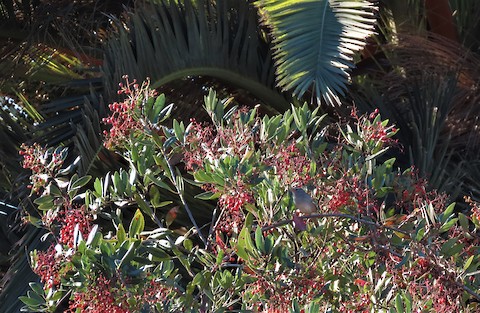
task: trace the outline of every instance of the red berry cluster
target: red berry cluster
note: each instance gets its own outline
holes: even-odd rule
[[[375,109],[368,117],[364,116],[359,118],[358,122],[363,134],[366,141],[374,141],[383,143],[385,145],[393,145],[397,144],[397,141],[390,138],[398,131],[393,125],[385,126],[381,121],[375,122],[375,118],[379,115],[379,110]]]
[[[338,179],[330,186],[324,187],[326,194],[330,194],[331,198],[326,205],[333,213],[347,207],[348,210],[363,214],[369,213],[376,210],[376,206],[377,204],[374,197],[370,194],[370,190],[364,183],[360,181],[358,176],[349,176],[345,175]]]
[[[219,201],[219,205],[223,208],[229,212],[236,212],[241,210],[243,206],[247,203],[253,203],[253,197],[250,192],[242,191],[238,191],[238,192],[234,190],[233,193],[229,194],[225,194],[220,197]]]
[[[38,192],[47,185],[49,178],[54,177],[57,170],[63,165],[64,159],[61,155],[48,149],[42,147],[36,143],[31,146],[22,143],[19,153],[23,158],[23,168],[32,170],[32,174],[30,178],[32,185],[29,186],[33,191]]]
[[[40,278],[41,282],[45,284],[48,289],[54,286],[58,286],[60,282],[61,273],[65,271],[63,267],[69,260],[61,253],[57,253],[54,243],[45,251],[38,251],[34,260],[33,261],[34,265],[33,270]]]
[[[233,194],[225,194],[221,196],[218,202],[219,205],[222,209],[222,215],[216,226],[216,229],[227,235],[238,234],[240,230],[243,226],[244,215],[242,209],[246,203],[251,203],[254,201],[251,193],[244,191],[238,191],[233,190]]]
[[[363,293],[359,292],[354,292],[353,291],[352,296],[349,300],[349,301],[342,302],[340,305],[339,312],[344,313],[367,313],[371,312],[371,307],[370,309],[371,304],[370,295],[368,294]]]
[[[109,104],[109,108],[112,114],[101,121],[111,126],[110,131],[104,130],[105,142],[105,146],[109,148],[119,145],[123,142],[128,139],[130,134],[135,130],[139,130],[143,129],[143,126],[136,116],[136,109],[140,110],[138,105],[147,99],[156,96],[156,91],[149,89],[149,81],[144,82],[141,86],[137,84],[135,80],[132,82],[129,81],[128,76],[125,75],[124,77],[126,84],[120,83],[118,94],[123,94],[128,97],[122,102],[116,102]]]
[[[203,168],[203,163],[205,159],[210,161],[223,159],[226,155],[233,156],[242,156],[250,150],[256,141],[254,134],[250,126],[243,125],[240,120],[240,115],[245,109],[241,109],[231,117],[232,127],[213,128],[215,126],[202,123],[198,123],[195,119],[191,119],[190,124],[187,128],[188,130],[184,154],[184,161],[188,170],[195,170],[198,168]]]
[[[470,205],[471,209],[471,216],[475,223],[476,222],[478,225],[480,222],[480,204],[477,202],[473,201],[470,197],[466,196],[465,195],[464,199],[466,203]]]
[[[71,313],[76,312],[79,308],[81,312],[98,313],[130,313],[131,311],[129,307],[127,294],[116,286],[115,282],[106,278],[102,275],[100,275],[89,284],[87,289],[83,292],[77,292],[74,294],[74,298],[70,303],[69,309]]]
[[[311,161],[304,155],[300,151],[294,142],[286,146],[284,145],[280,146],[276,154],[266,160],[267,165],[273,166],[276,174],[281,182],[286,186],[302,186],[310,184],[314,178],[310,176],[310,171]]]
[[[171,291],[171,288],[164,286],[162,283],[155,279],[150,278],[145,285],[143,289],[143,294],[140,295],[142,301],[139,302],[144,302],[150,305],[154,305],[158,303],[166,302],[169,295]]]
[[[59,242],[73,248],[74,244],[74,231],[77,224],[81,234],[83,239],[86,240],[91,230],[92,226],[91,224],[92,218],[90,215],[85,212],[85,208],[86,207],[82,206],[78,208],[72,206],[71,208],[67,208],[59,215],[58,220],[60,220],[62,224],[60,231],[60,235]]]
[[[424,312],[424,310],[431,312],[438,312],[447,313],[460,311],[460,306],[463,290],[456,283],[455,273],[446,271],[439,266],[436,261],[427,256],[416,258],[413,266],[409,267],[404,266],[398,267],[398,263],[402,261],[398,258],[392,258],[384,261],[387,268],[387,270],[392,276],[394,284],[400,289],[408,291],[413,298],[413,311],[418,312]]]
[[[369,115],[363,115],[359,117],[355,108],[353,108],[350,115],[354,119],[357,126],[357,130],[358,134],[362,139],[365,145],[363,147],[364,151],[372,152],[374,149],[377,153],[381,147],[388,146],[398,146],[398,141],[391,138],[399,131],[392,125],[387,125],[385,121],[382,122],[379,115],[379,110],[377,109]]]
[[[190,121],[189,130],[186,137],[186,145],[184,150],[183,159],[187,170],[196,170],[199,168],[203,168],[203,163],[205,159],[213,159],[218,149],[217,145],[218,141],[214,143],[215,132],[213,126],[196,122],[196,120],[192,118]]]
[[[135,286],[139,288],[128,288],[133,286],[127,286],[115,279],[107,279],[101,274],[97,277],[90,277],[90,283],[85,291],[75,293],[73,299],[70,303],[69,310],[72,313],[79,309],[83,312],[98,313],[122,313],[139,312],[144,310],[146,306],[154,306],[159,303],[166,303],[168,296],[172,291],[170,287],[166,287],[159,281],[147,275],[145,285]],[[152,311],[156,310],[152,307]]]
[[[441,213],[441,211],[445,209],[448,199],[448,195],[444,193],[440,193],[435,190],[428,190],[428,182],[424,179],[418,178],[418,172],[412,167],[411,171],[409,176],[401,175],[399,173],[394,184],[394,190],[401,191],[401,195],[397,195],[396,207],[403,209],[404,212],[411,212],[413,208],[422,206],[426,203],[431,204],[437,213]],[[397,180],[401,179],[401,181]]]
[[[323,278],[316,275],[314,270],[310,269],[309,271],[301,276],[288,276],[280,275],[270,278],[263,275],[257,275],[257,280],[250,286],[249,290],[253,295],[257,294],[261,300],[253,304],[257,311],[265,313],[279,313],[288,312],[292,306],[292,302],[294,299],[302,306],[311,302],[316,297],[323,292],[325,282]]]

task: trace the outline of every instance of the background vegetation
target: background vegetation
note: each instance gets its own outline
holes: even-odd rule
[[[386,151],[385,157],[395,157],[401,170],[414,165],[420,178],[429,180],[428,189],[447,193],[452,201],[457,201],[456,212],[470,217],[470,206],[463,201],[465,195],[476,201],[479,197],[478,124],[478,18],[479,8],[475,1],[381,1],[375,5],[368,1],[350,2],[356,9],[348,10],[343,1],[258,1],[155,1],[118,3],[86,1],[72,3],[57,1],[1,1],[1,116],[0,180],[2,241],[0,253],[3,275],[0,302],[5,312],[17,312],[23,304],[16,299],[27,292],[29,282],[37,279],[29,268],[27,253],[35,249],[46,250],[50,243],[41,241],[43,231],[22,222],[24,215],[40,217],[27,188],[30,173],[22,168],[19,154],[21,143],[68,147],[69,152],[65,164],[76,163],[75,170],[79,176],[103,177],[130,165],[125,156],[102,147],[102,118],[108,115],[108,104],[118,100],[118,84],[125,73],[141,82],[150,77],[153,86],[174,104],[170,116],[187,124],[192,116],[199,121],[208,120],[208,114],[199,109],[203,104],[203,97],[212,86],[222,97],[233,97],[238,104],[258,107],[259,115],[283,114],[293,104],[308,102],[310,106],[329,113],[330,122],[346,120],[353,104],[361,112],[372,112],[377,107],[382,116],[401,129],[397,136],[401,149]],[[211,221],[214,204],[201,204],[202,211],[192,219],[181,209],[172,227],[190,229],[193,219],[201,226]],[[160,219],[180,203],[173,203],[158,212]],[[186,203],[193,201],[196,191],[185,190]],[[165,125],[173,127],[169,118]]]

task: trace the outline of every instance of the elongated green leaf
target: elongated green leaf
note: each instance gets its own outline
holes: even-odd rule
[[[135,193],[134,198],[141,210],[145,213],[150,217],[152,218],[154,214],[148,203],[137,193]]]
[[[145,224],[144,218],[143,215],[139,209],[138,208],[131,222],[129,229],[129,236],[135,236],[139,234],[143,231]]]
[[[123,243],[126,239],[126,233],[123,224],[120,223],[118,226],[117,233],[117,240],[119,244]]]
[[[221,194],[217,192],[218,193],[210,192],[212,191],[208,191],[199,194],[195,196],[195,198],[203,200],[210,200],[219,198]]]
[[[468,271],[467,270],[470,266],[475,257],[475,255],[473,255],[469,257],[465,263],[463,269],[464,271]]]
[[[453,212],[455,206],[455,202],[453,203],[452,203],[446,208],[441,217],[440,221],[444,224]]]
[[[92,177],[89,175],[85,176],[84,176],[76,180],[71,184],[70,189],[74,189],[83,187],[84,186],[89,182]]]

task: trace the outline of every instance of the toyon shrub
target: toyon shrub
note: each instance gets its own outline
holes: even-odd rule
[[[68,312],[437,312],[479,312],[479,247],[480,205],[467,198],[472,208],[471,216],[456,212],[447,195],[431,190],[425,180],[417,176],[415,168],[399,169],[392,156],[402,152],[394,136],[398,130],[376,112],[360,116],[354,110],[347,122],[335,123],[304,105],[274,116],[260,116],[256,109],[236,106],[230,101],[220,101],[212,90],[205,98],[205,108],[211,119],[210,123],[191,120],[189,126],[169,117],[174,104],[166,105],[164,96],[150,89],[148,82],[137,84],[126,79],[119,92],[126,99],[110,105],[111,115],[103,120],[110,128],[105,134],[105,146],[124,157],[129,166],[102,177],[79,176],[65,163],[66,150],[24,146],[21,154],[25,156],[24,167],[32,169],[32,196],[41,216],[29,218],[35,225],[47,229],[50,246],[46,251],[31,252],[31,264],[41,283],[31,282],[31,290],[22,298],[26,311],[55,312],[63,307]],[[292,192],[302,188],[302,200],[315,209],[307,214],[296,206]],[[200,223],[199,212],[208,212],[209,223]]]

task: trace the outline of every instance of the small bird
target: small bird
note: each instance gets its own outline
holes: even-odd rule
[[[316,212],[317,211],[317,207],[313,201],[313,200],[310,195],[305,192],[302,188],[294,188],[290,189],[293,195],[293,199],[295,206],[298,210],[304,214],[311,214]]]

